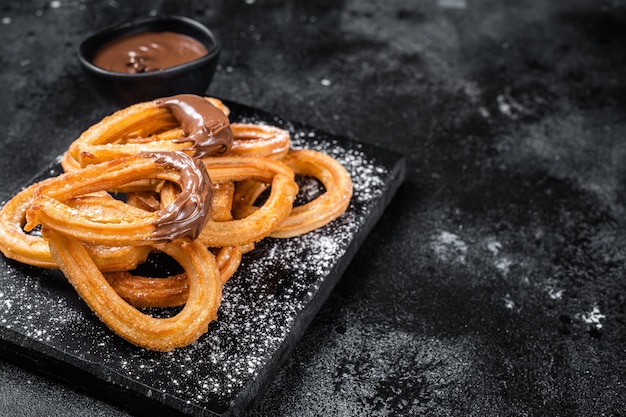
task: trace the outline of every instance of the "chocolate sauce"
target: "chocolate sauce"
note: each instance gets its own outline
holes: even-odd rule
[[[92,61],[94,65],[110,71],[124,73],[140,73],[161,70],[192,61],[209,53],[203,44],[188,36],[172,32],[146,32],[131,35],[112,41],[104,45],[95,55]]]
[[[194,159],[182,152],[153,152],[145,154],[155,158],[157,164],[161,164],[181,172],[180,180],[181,192],[172,204],[168,206],[154,223],[155,229],[152,240],[159,241],[170,241],[180,237],[187,237],[194,239],[198,237],[210,217],[213,190],[210,178],[204,165],[200,160]]]
[[[192,141],[194,143],[189,150],[195,150],[194,157],[199,158],[228,152],[232,146],[233,136],[228,117],[219,109],[202,97],[190,94],[183,94],[156,100],[157,106],[168,108],[179,122],[186,136],[177,141],[182,142]]]

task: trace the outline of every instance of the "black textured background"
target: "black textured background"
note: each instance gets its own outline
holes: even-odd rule
[[[407,181],[252,414],[257,416],[378,415],[531,415],[554,416],[620,415],[626,407],[626,295],[624,234],[626,137],[626,2],[617,0],[523,1],[484,0],[294,1],[267,0],[174,2],[81,1],[77,0],[4,2],[0,4],[0,183],[4,190],[26,182],[65,148],[79,133],[111,111],[97,103],[87,89],[74,52],[82,38],[109,24],[152,12],[185,14],[215,28],[225,47],[210,93],[408,155]],[[122,417],[129,413],[9,363],[0,363],[0,415]]]

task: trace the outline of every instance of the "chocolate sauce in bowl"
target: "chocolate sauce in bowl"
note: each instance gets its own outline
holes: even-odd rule
[[[110,71],[122,73],[140,73],[161,70],[189,62],[208,54],[206,47],[197,40],[189,36],[173,32],[144,32],[123,37],[110,42],[97,51],[92,61],[94,65]]]

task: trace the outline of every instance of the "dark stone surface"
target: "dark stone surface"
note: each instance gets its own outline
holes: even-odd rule
[[[535,415],[558,416],[619,415],[626,407],[626,300],[624,216],[626,74],[626,2],[620,1],[574,0],[568,2],[433,0],[287,2],[279,1],[136,2],[60,0],[0,4],[0,183],[3,189],[24,183],[61,152],[82,130],[111,111],[99,105],[87,91],[74,52],[81,39],[100,27],[151,11],[186,14],[215,28],[224,43],[221,65],[208,92],[408,155],[407,181],[259,403],[252,415]],[[0,367],[0,415],[53,416],[128,416],[126,411],[4,362]]]

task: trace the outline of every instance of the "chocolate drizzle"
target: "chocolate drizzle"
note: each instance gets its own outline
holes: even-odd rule
[[[192,145],[188,150],[195,150],[194,157],[199,158],[228,152],[232,145],[233,137],[228,117],[219,109],[202,97],[190,94],[182,94],[166,98],[156,100],[157,106],[168,108],[179,122],[186,136],[177,141],[181,142],[192,141]]]
[[[149,153],[159,163],[181,172],[180,184],[181,192],[175,201],[164,210],[155,223],[154,241],[171,240],[184,236],[194,239],[198,237],[210,217],[211,200],[213,193],[212,183],[205,167],[199,158],[228,152],[232,145],[233,137],[228,117],[218,108],[202,97],[190,94],[182,94],[156,100],[156,106],[169,109],[180,124],[185,135],[179,142],[192,142],[191,146],[184,150],[194,150],[193,158],[184,152],[159,152]]]
[[[204,164],[199,160],[192,158],[183,152],[153,152],[145,154],[154,158],[157,164],[162,164],[181,173],[180,182],[181,192],[172,204],[165,208],[155,223],[155,231],[152,238],[156,241],[170,241],[180,237],[187,237],[194,239],[198,237],[210,217],[211,201],[213,193],[212,184]]]

